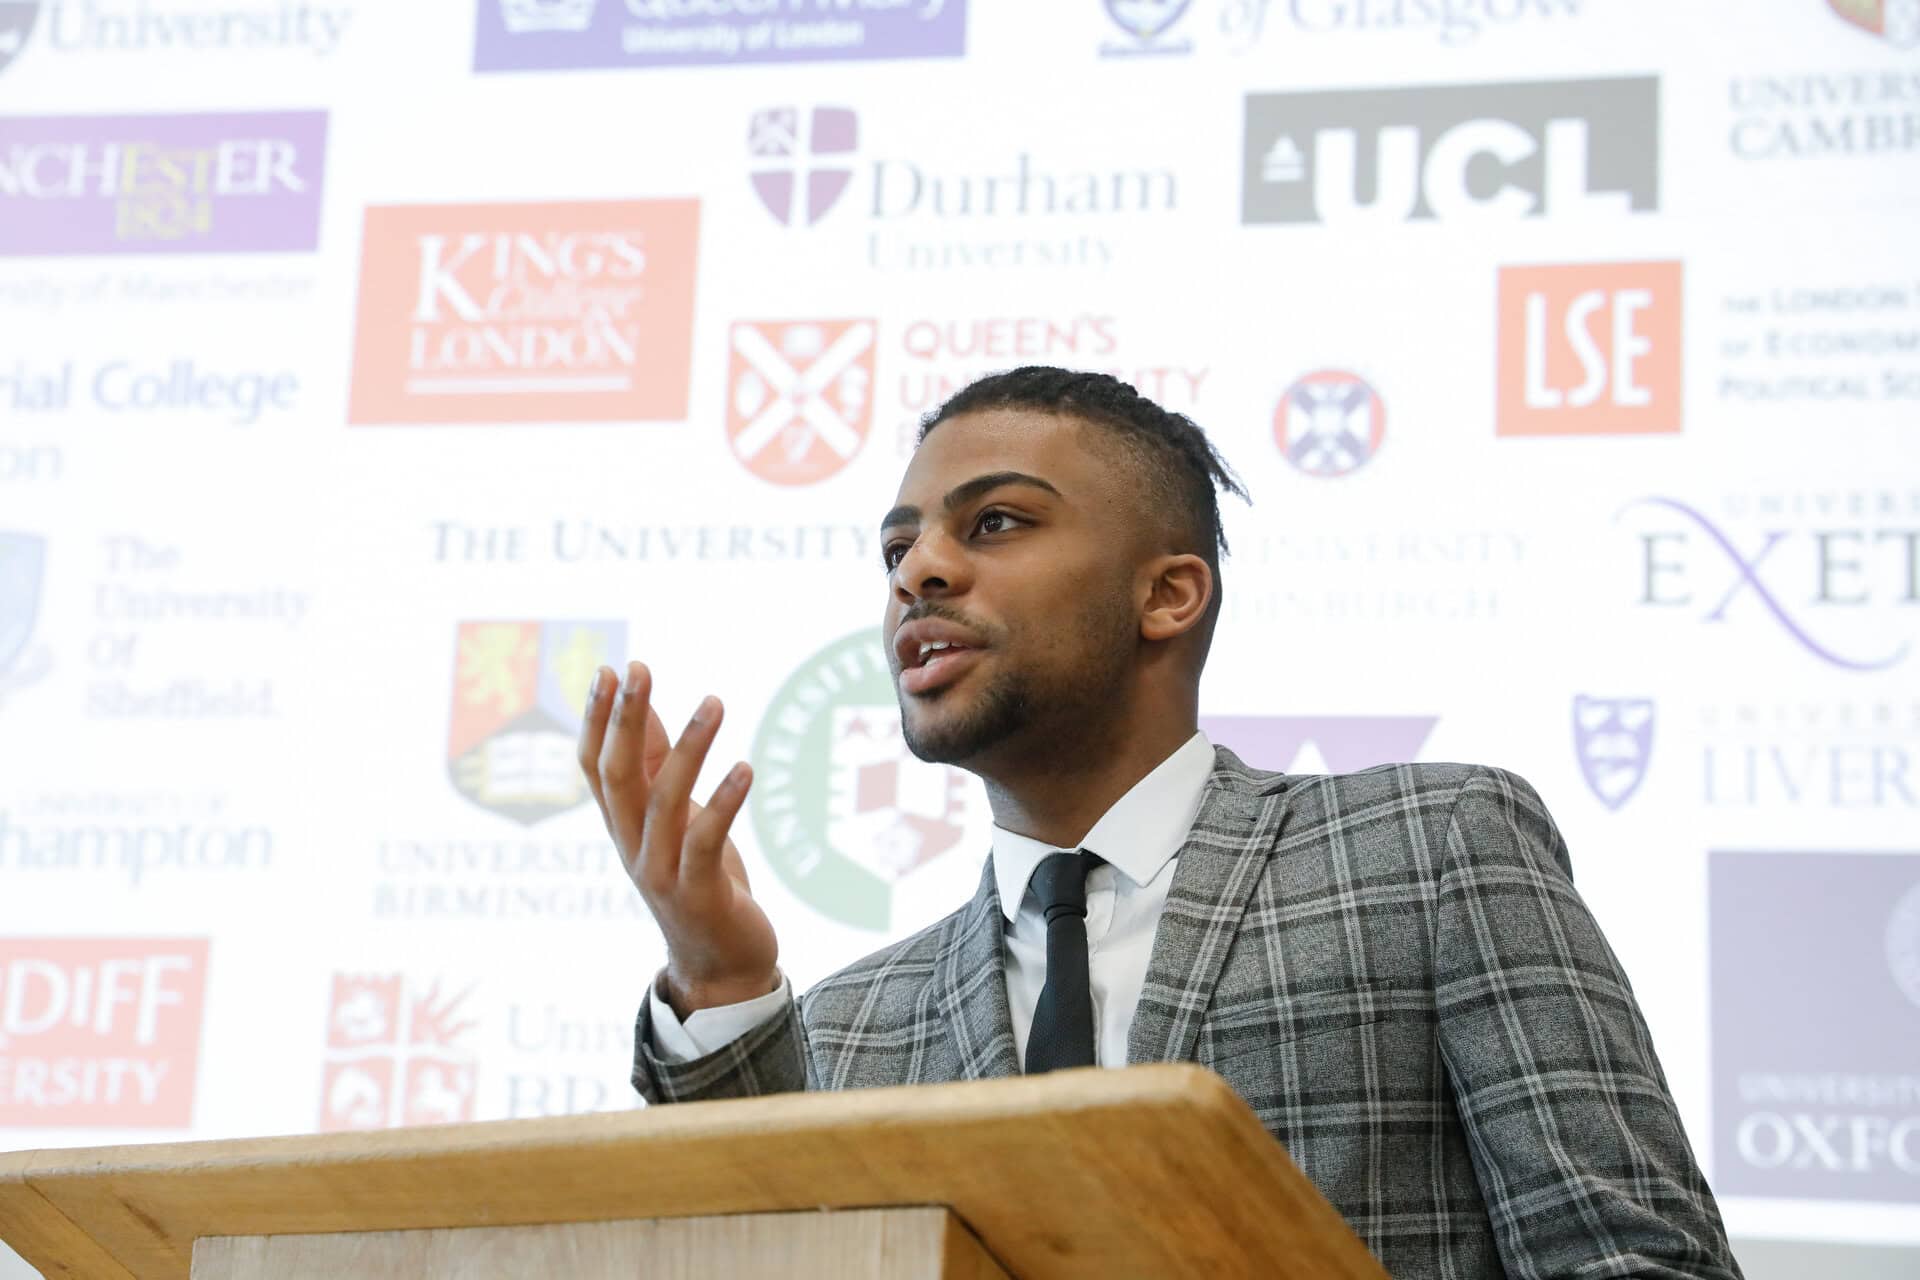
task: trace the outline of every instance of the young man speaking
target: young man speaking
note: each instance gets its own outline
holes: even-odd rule
[[[1074,1066],[1193,1060],[1214,1069],[1238,1091],[1397,1280],[1498,1277],[1738,1277],[1714,1201],[1692,1155],[1627,980],[1572,884],[1565,847],[1535,792],[1511,773],[1466,765],[1395,765],[1342,776],[1290,776],[1253,770],[1197,733],[1198,686],[1221,603],[1218,488],[1241,491],[1200,429],[1107,376],[1026,367],[972,383],[929,419],[880,534],[888,589],[883,626],[909,748],[982,778],[995,820],[991,856],[973,900],[939,923],[840,972],[795,1000],[777,966],[778,943],[727,834],[751,784],[747,765],[735,764],[703,809],[690,794],[723,712],[709,696],[670,751],[641,665],[596,674],[581,741],[581,763],[629,871],[666,937],[669,960],[639,1015],[633,1083],[650,1102],[995,1077]]]

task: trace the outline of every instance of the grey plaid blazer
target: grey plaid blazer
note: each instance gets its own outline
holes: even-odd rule
[[[1538,796],[1520,777],[1490,768],[1445,764],[1388,766],[1336,777],[1256,772],[1220,748],[1195,824],[1181,850],[1129,1042],[1130,1063],[1191,1060],[1212,1068],[1238,1092],[1396,1279],[1739,1277],[1713,1197],[1694,1159],[1626,977],[1573,885],[1565,846]],[[939,923],[820,982],[788,1011],[706,1058],[671,1065],[652,1052],[646,1002],[642,1002],[632,1082],[649,1103],[1018,1075],[1004,980],[1001,909],[990,864],[972,901]]]

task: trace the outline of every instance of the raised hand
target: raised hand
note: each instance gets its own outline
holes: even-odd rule
[[[595,673],[579,744],[579,762],[626,867],[666,938],[669,951],[665,995],[678,1015],[764,995],[777,987],[777,939],[768,917],[752,897],[740,853],[727,834],[746,797],[752,772],[744,761],[733,765],[704,808],[691,799],[693,785],[722,720],[723,709],[717,698],[704,698],[678,741],[670,750],[664,726],[650,704],[651,674],[643,664],[629,662],[624,682],[605,667]]]

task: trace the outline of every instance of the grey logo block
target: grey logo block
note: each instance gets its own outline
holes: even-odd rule
[[[1656,76],[1247,95],[1244,138],[1242,222],[1247,223],[1395,224],[1414,219],[1506,220],[1531,217],[1579,218],[1653,211],[1659,207],[1659,82]]]

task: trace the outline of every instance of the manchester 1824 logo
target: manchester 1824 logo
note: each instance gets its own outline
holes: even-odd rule
[[[584,713],[586,692],[598,666],[614,663],[625,648],[625,623],[612,621],[524,622],[474,621],[459,624],[448,748],[449,770],[454,786],[474,804],[528,826],[583,803],[587,794],[574,754],[574,727]]]
[[[750,183],[765,209],[784,226],[813,226],[841,199],[853,177],[852,160],[858,146],[858,117],[851,108],[818,105],[807,112],[791,105],[756,110],[749,120]]]
[[[1829,6],[1840,18],[1901,48],[1910,48],[1920,45],[1920,0],[1828,0]]]
[[[804,485],[824,480],[845,468],[864,443],[872,424],[876,326],[872,320],[831,320],[827,321],[737,322],[730,329],[727,416],[728,442],[743,465],[764,480],[781,485]]]
[[[472,989],[444,993],[439,982],[424,987],[399,974],[369,975],[335,974],[328,1011],[319,1129],[323,1131],[361,1130],[473,1120],[477,1093],[478,1058],[467,1039],[476,1026],[463,1009]]]
[[[1383,400],[1367,382],[1354,373],[1328,369],[1306,374],[1286,390],[1274,414],[1274,436],[1283,456],[1298,469],[1317,478],[1346,476],[1372,460],[1384,440],[1385,413]]]
[[[699,205],[692,199],[371,208],[367,211],[349,421],[355,424],[652,420],[684,418],[687,409]]]
[[[759,725],[751,755],[757,779],[749,801],[753,828],[767,860],[788,887],[820,913],[847,925],[878,931],[889,928],[896,886],[958,846],[963,837],[970,785],[965,774],[949,766],[924,764],[913,757],[903,740],[891,674],[877,630],[863,630],[826,647],[794,672],[776,694]]]

